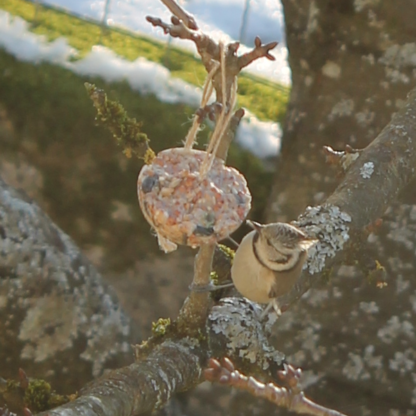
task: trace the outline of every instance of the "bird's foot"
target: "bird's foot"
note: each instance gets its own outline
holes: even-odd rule
[[[273,308],[278,318],[279,317],[282,315],[282,312],[276,299],[274,299],[265,307],[260,317],[260,320],[263,320],[269,313],[271,308],[272,309]]]

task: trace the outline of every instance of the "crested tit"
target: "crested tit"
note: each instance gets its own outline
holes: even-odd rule
[[[231,277],[236,288],[245,298],[258,303],[269,304],[262,316],[266,314],[270,307],[273,306],[277,314],[281,314],[275,299],[290,291],[300,275],[307,256],[307,250],[318,241],[307,236],[303,231],[292,225],[285,223],[274,223],[263,225],[250,221],[246,221],[254,230],[245,236],[236,251],[231,270]]]

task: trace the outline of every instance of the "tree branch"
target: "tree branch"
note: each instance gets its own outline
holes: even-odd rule
[[[198,30],[198,27],[196,22],[193,16],[188,13],[182,8],[181,8],[179,4],[172,0],[161,0],[163,3],[172,13],[175,16],[179,19],[182,20],[187,27],[193,30]]]
[[[311,234],[317,236],[320,241],[311,252],[306,269],[291,292],[278,300],[284,311],[295,302],[322,276],[322,272],[330,267],[334,262],[335,256],[341,252],[345,244],[354,233],[362,233],[368,225],[375,222],[386,210],[390,203],[396,199],[400,191],[411,181],[416,178],[416,88],[408,94],[407,102],[392,118],[390,122],[370,145],[361,151],[359,156],[350,166],[342,182],[327,200],[325,205],[309,209],[300,216],[296,224]]]
[[[150,411],[158,408],[168,401],[174,392],[187,390],[193,387],[199,382],[202,371],[201,364],[201,357],[194,350],[193,346],[185,340],[174,342],[169,340],[154,349],[148,357],[142,361],[114,371],[102,378],[94,381],[81,390],[79,398],[58,408],[37,414],[41,416],[63,415],[86,416],[135,415]]]
[[[275,57],[269,53],[274,48],[278,45],[278,42],[271,42],[267,44],[263,45],[259,36],[255,37],[255,48],[250,52],[243,55],[239,57],[239,61],[240,69],[242,69],[250,64],[255,60],[260,58],[265,57],[269,60],[275,61]]]
[[[244,363],[245,368],[270,380],[276,380],[276,369],[282,368],[284,356],[268,344],[267,336],[270,324],[265,327],[257,321],[260,309],[244,299],[226,298],[211,310],[207,322],[208,342],[202,332],[190,336],[180,332],[192,327],[191,321],[185,329],[179,322],[175,323],[166,338],[161,338],[151,341],[151,347],[145,344],[140,347],[139,357],[143,357],[149,349],[149,354],[134,364],[111,372],[103,377],[92,382],[81,390],[77,399],[55,409],[39,413],[39,416],[55,415],[68,416],[72,415],[97,416],[115,416],[129,414],[139,414],[159,408],[169,400],[173,393],[191,389],[202,381],[202,372],[211,353],[215,356],[230,356],[234,362]]]
[[[164,23],[161,19],[148,16],[146,18],[153,26],[162,28],[164,32],[178,38],[186,40],[190,40],[194,42],[200,56],[208,74],[213,67],[213,61],[220,61],[220,51],[219,44],[207,35],[203,33],[193,31],[180,20],[174,17],[172,19],[172,24]],[[241,56],[237,56],[237,52],[239,48],[239,43],[235,42],[231,43],[226,46],[226,63],[227,67],[226,84],[227,93],[229,91],[235,77],[239,74],[242,69],[250,64],[255,60],[264,57],[270,60],[276,60],[269,52],[276,47],[277,42],[272,42],[262,46],[260,37],[256,37],[255,42],[255,47],[252,51]],[[222,103],[222,93],[220,71],[218,71],[218,75],[214,78],[214,87],[216,91],[217,102]]]
[[[278,370],[278,377],[288,385],[288,388],[276,386],[272,383],[266,384],[260,382],[252,377],[247,377],[236,370],[232,361],[227,358],[223,358],[220,362],[214,359],[210,359],[208,368],[204,372],[205,378],[210,381],[247,391],[256,397],[267,399],[277,406],[286,408],[297,413],[306,414],[316,416],[346,416],[341,413],[331,409],[321,406],[306,398],[299,384],[302,373],[300,369],[296,369],[289,365],[284,365],[285,370]]]
[[[104,368],[111,363],[117,367],[128,364],[131,356],[129,345],[137,337],[129,319],[119,305],[115,295],[91,263],[81,253],[70,238],[58,228],[42,210],[22,192],[15,190],[0,179],[0,345],[9,347],[0,349],[0,362],[7,362],[10,369],[24,367],[28,374],[43,374],[49,369],[54,368],[49,379],[53,384],[64,379],[72,386],[79,386],[79,380],[88,380],[101,374]],[[68,372],[67,362],[74,363]],[[0,376],[5,377],[3,367]]]

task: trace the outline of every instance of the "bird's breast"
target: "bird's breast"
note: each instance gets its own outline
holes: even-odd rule
[[[252,231],[243,238],[235,254],[231,271],[232,279],[236,288],[243,296],[252,301],[260,303],[270,303],[270,299],[269,294],[275,282],[275,276],[273,272],[260,264],[255,255],[253,249],[253,238],[256,232]]]

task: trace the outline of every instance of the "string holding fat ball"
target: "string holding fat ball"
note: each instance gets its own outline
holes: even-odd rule
[[[204,85],[200,108],[204,108],[208,103],[213,91],[213,87],[212,80],[220,65],[218,62],[212,61],[214,62],[213,67],[209,73],[206,80]],[[195,142],[195,138],[198,131],[201,123],[201,118],[195,114],[192,126],[187,135],[185,141],[185,149],[191,149]]]
[[[214,62],[205,82],[201,102],[201,108],[205,108],[213,91],[213,79],[220,67],[221,70],[222,90],[222,107],[206,152],[192,148],[202,119],[196,113],[192,125],[185,139],[184,148],[172,148],[164,150],[157,155],[151,163],[143,167],[139,175],[137,186],[140,206],[146,219],[156,232],[160,248],[166,252],[174,251],[179,244],[195,247],[205,244],[213,244],[226,238],[239,227],[246,217],[251,207],[251,196],[244,176],[235,169],[225,166],[224,161],[216,156],[222,138],[232,116],[236,100],[237,82],[234,76],[228,100],[226,90],[226,66],[224,45],[220,43],[220,62]]]
[[[237,91],[237,78],[234,77],[230,92],[229,106],[227,106],[226,77],[226,73],[225,50],[224,45],[221,41],[219,45],[220,50],[221,74],[222,100],[222,110],[219,116],[206,151],[207,155],[201,167],[201,176],[204,177],[210,169],[217,152],[223,136],[232,117],[234,108],[236,103]]]
[[[230,110],[235,106],[233,105],[228,112],[226,116],[222,117],[216,126],[211,139],[210,146],[213,142],[212,149],[207,149],[207,154],[205,159],[201,167],[200,173],[203,178],[211,168],[214,160],[216,156],[222,138],[226,130],[233,115],[233,112]],[[237,85],[236,79],[233,83],[231,90],[231,98],[235,104],[236,99]],[[224,110],[221,114],[225,114]]]

